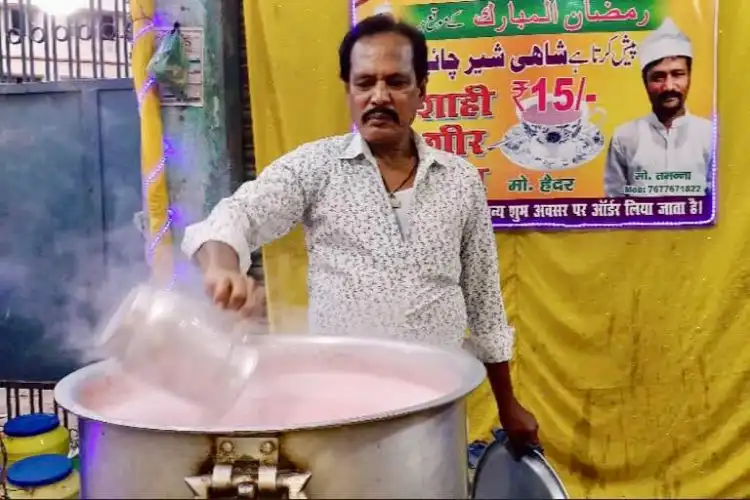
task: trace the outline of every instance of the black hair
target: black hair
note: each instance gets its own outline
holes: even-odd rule
[[[642,79],[645,85],[647,82],[647,76],[649,71],[654,67],[664,61],[667,57],[662,58],[658,59],[649,63],[643,68],[642,73]],[[690,74],[692,70],[692,58],[687,56],[675,56],[686,59],[686,65],[688,70],[688,74]]]
[[[428,71],[428,51],[426,39],[422,32],[412,25],[395,19],[389,14],[378,14],[364,19],[354,26],[344,37],[339,47],[340,79],[348,84],[351,71],[351,53],[356,42],[363,38],[384,33],[395,33],[403,36],[409,40],[412,46],[413,66],[418,86],[424,84]]]

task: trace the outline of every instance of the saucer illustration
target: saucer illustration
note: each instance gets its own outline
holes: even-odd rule
[[[604,144],[604,138],[598,127],[592,123],[585,123],[577,134],[567,140],[553,144],[546,144],[530,138],[524,128],[523,124],[519,123],[510,128],[500,142],[490,146],[488,149],[500,149],[511,162],[523,168],[540,171],[552,171],[570,169],[579,167],[591,161],[602,151]]]

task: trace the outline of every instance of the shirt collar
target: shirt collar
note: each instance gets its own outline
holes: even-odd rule
[[[675,119],[672,123],[672,129],[684,127],[683,126],[692,120],[692,116],[687,109],[684,115]],[[655,114],[652,113],[648,115],[647,119],[650,125],[651,125],[658,130],[665,130],[666,128],[659,120]]]
[[[354,133],[347,145],[339,156],[340,159],[347,160],[353,160],[362,157],[366,158],[373,165],[378,165],[369,147],[366,142],[359,133]],[[419,159],[420,166],[431,166],[437,162],[434,152],[425,142],[421,135],[412,131],[413,138],[415,142]]]

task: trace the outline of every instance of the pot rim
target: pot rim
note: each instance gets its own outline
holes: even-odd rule
[[[461,381],[455,389],[436,398],[417,404],[390,411],[374,413],[351,418],[310,422],[303,425],[270,427],[262,426],[233,427],[211,426],[176,426],[145,424],[128,420],[108,418],[80,404],[77,399],[77,393],[82,383],[105,372],[115,362],[107,360],[94,363],[72,372],[57,383],[54,390],[54,397],[59,405],[80,418],[134,429],[199,434],[272,434],[295,431],[314,430],[395,419],[446,405],[465,397],[482,383],[486,375],[486,369],[479,360],[464,350],[390,339],[371,338],[361,337],[272,334],[258,338],[261,343],[282,344],[310,344],[319,346],[335,344],[365,348],[374,347],[397,350],[405,354],[416,355],[421,354],[445,358],[445,366],[455,367],[457,377],[461,377]]]

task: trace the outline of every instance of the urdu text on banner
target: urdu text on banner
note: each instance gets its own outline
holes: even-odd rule
[[[388,12],[417,26],[425,34],[429,45],[429,81],[424,105],[414,126],[430,145],[465,157],[476,166],[486,186],[494,228],[590,228],[707,226],[716,220],[716,69],[718,0],[479,0],[473,1],[355,0],[356,18]]]

